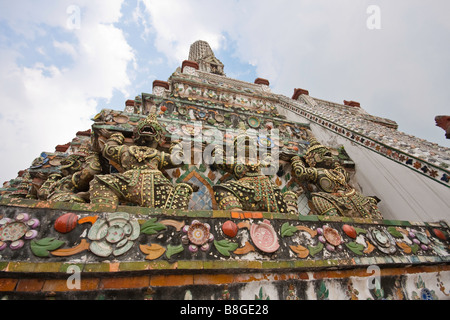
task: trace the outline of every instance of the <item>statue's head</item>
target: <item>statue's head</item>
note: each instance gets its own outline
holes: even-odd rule
[[[313,137],[310,141],[310,146],[307,151],[305,155],[305,161],[310,167],[331,168],[333,167],[334,160],[332,156],[331,151],[328,147],[322,145],[316,140]]]
[[[136,145],[147,146],[157,143],[159,144],[162,140],[164,133],[163,129],[157,120],[156,116],[155,114],[151,114],[145,118],[140,120],[134,129],[133,134],[134,141]]]

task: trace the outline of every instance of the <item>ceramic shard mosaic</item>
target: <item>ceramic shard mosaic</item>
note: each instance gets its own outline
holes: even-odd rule
[[[171,262],[183,260],[207,262],[212,261],[223,263],[227,261],[243,262],[257,265],[261,268],[266,264],[277,269],[277,263],[282,261],[287,265],[301,269],[314,265],[360,265],[423,262],[430,263],[445,262],[449,260],[450,231],[448,225],[442,222],[433,224],[414,222],[331,217],[319,219],[302,218],[273,213],[218,211],[191,211],[188,215],[184,210],[160,211],[142,208],[129,211],[101,212],[84,212],[74,206],[78,211],[67,212],[53,208],[42,214],[42,209],[23,208],[18,201],[10,202],[10,210],[4,201],[0,208],[3,213],[3,221],[9,221],[11,231],[2,233],[2,242],[22,240],[21,245],[22,251],[32,250],[35,262],[61,261],[61,256],[70,261],[70,257],[98,261],[120,257],[131,261],[160,260]],[[4,245],[2,255],[3,260],[14,256],[18,246],[12,246],[10,251]],[[25,216],[34,224],[19,222]],[[37,207],[41,202],[33,202]]]

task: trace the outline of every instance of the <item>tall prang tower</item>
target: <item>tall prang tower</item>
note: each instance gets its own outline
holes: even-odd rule
[[[305,88],[294,88],[291,98],[272,92],[269,79],[258,78],[252,83],[227,77],[222,64],[206,41],[196,41],[191,47],[188,57],[167,80],[155,80],[149,91],[126,101],[124,110],[104,109],[94,117],[91,129],[77,132],[72,142],[56,146],[53,152],[42,152],[16,178],[4,183],[0,200],[0,298],[5,299],[142,299],[165,300],[255,299],[259,300],[386,299],[449,299],[450,295],[450,183],[450,149],[399,131],[396,121],[369,114],[357,101],[333,102],[314,97]],[[74,271],[80,276],[79,286],[68,286],[68,274]]]
[[[216,58],[210,46],[206,41],[198,40],[192,44],[190,48],[188,61],[196,61],[199,65],[199,70],[210,73],[220,75],[224,75],[224,65],[220,60]]]

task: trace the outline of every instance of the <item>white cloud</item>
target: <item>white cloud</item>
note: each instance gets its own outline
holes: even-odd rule
[[[139,12],[135,16],[137,22],[141,22],[146,28],[146,33],[152,33],[156,35],[155,44],[156,48],[167,56],[169,62],[172,66],[179,65],[181,61],[188,59],[189,48],[192,43],[197,40],[203,40],[208,41],[213,50],[220,48],[225,40],[222,27],[226,25],[234,25],[234,17],[231,10],[235,1],[213,1],[205,0],[183,1],[179,0],[169,1],[140,0]]]
[[[48,2],[47,5],[33,1],[21,1],[19,6],[14,2],[0,16],[14,32],[21,34],[30,42],[41,40],[42,34],[52,39],[54,31],[60,34],[67,33],[67,39],[51,41],[49,45],[39,46],[38,52],[45,53],[57,51],[69,54],[73,61],[68,65],[61,66],[56,62],[40,61],[38,55],[37,62],[30,66],[23,66],[17,63],[23,53],[23,46],[0,50],[0,124],[0,134],[4,137],[8,137],[0,146],[0,154],[4,155],[0,174],[0,178],[4,181],[15,177],[18,171],[29,167],[34,158],[44,151],[52,152],[57,144],[63,144],[72,140],[77,131],[89,129],[92,123],[90,119],[96,112],[98,98],[111,99],[116,89],[127,95],[130,84],[128,73],[130,63],[134,62],[134,52],[125,39],[122,31],[113,25],[121,16],[120,12],[122,1],[78,1],[81,14],[80,29],[67,30],[67,17],[66,8],[72,3],[68,1]],[[46,10],[35,10],[42,7]],[[35,31],[38,27],[39,33]]]
[[[69,55],[73,58],[74,58],[78,55],[74,46],[68,42],[63,41],[65,42],[54,41],[53,44],[53,46],[57,49],[61,50],[60,51]]]

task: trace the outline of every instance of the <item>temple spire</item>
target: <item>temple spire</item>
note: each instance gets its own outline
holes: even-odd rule
[[[221,75],[225,75],[224,72],[224,66],[222,62],[216,58],[208,42],[202,40],[198,40],[191,45],[190,48],[189,56],[188,60],[198,62],[200,71]]]

